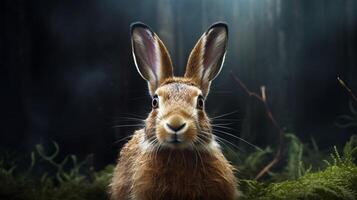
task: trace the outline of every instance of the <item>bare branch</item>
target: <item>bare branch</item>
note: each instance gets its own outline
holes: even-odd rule
[[[255,178],[255,180],[257,180],[264,176],[274,165],[278,163],[281,159],[284,143],[284,132],[279,125],[275,119],[267,102],[266,90],[266,86],[261,86],[261,96],[256,93],[249,90],[246,86],[239,78],[234,75],[232,71],[231,70],[231,75],[234,80],[240,88],[244,90],[248,95],[256,98],[264,104],[265,110],[268,117],[273,124],[276,129],[277,129],[279,135],[278,149],[272,161],[269,162],[258,174]]]
[[[345,83],[342,79],[339,78],[341,77],[337,77],[338,80],[340,84],[343,88],[347,90],[347,91],[351,96],[353,100],[357,102],[357,97],[352,91]]]

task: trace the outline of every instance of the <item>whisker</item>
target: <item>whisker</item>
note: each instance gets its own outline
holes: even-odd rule
[[[263,152],[263,150],[259,147],[253,144],[242,138],[227,132],[222,130],[214,129],[213,129],[214,131],[230,136],[239,140],[246,143],[247,144],[253,147],[258,150]]]
[[[156,138],[155,138],[151,141],[150,141],[148,145],[150,148],[149,150],[150,154],[149,154],[151,159],[154,158],[155,158],[155,153],[157,146],[156,144],[158,144],[158,142]]]
[[[119,117],[122,119],[127,120],[140,121],[145,121],[145,119],[134,117]]]
[[[230,146],[231,145],[233,147],[239,151],[244,152],[246,152],[241,148],[240,148],[236,145],[232,143],[227,140],[216,135],[214,135],[214,139],[222,145],[226,146],[224,147],[226,148],[230,150],[230,151],[235,153],[236,156],[237,154],[237,156],[239,155],[234,152],[236,152],[236,151],[231,148]],[[225,143],[229,143],[227,144]],[[230,144],[229,146],[228,144],[229,144]]]
[[[143,124],[126,124],[124,125],[116,125],[112,127],[114,128],[129,127],[135,127],[142,126],[146,126]]]
[[[218,116],[213,117],[210,119],[215,119],[230,115],[238,112],[238,110],[234,110],[234,111],[222,114]]]
[[[197,151],[197,154],[200,160],[202,167],[204,170],[205,172],[205,167],[202,156],[199,150],[195,147],[194,146],[196,153]],[[197,139],[199,140],[197,140],[201,145],[202,146],[207,150],[206,146],[203,144],[202,139],[198,138]]]
[[[244,152],[241,148],[229,141],[223,138],[218,136],[219,135],[214,135],[215,137],[215,139],[220,140],[222,141],[219,141],[223,143],[226,142],[228,143],[237,149],[238,150]],[[207,134],[208,134],[210,133],[206,132],[200,131]],[[202,135],[202,137],[209,138],[206,136]]]
[[[198,167],[198,160],[197,151],[195,146],[193,142],[191,142],[192,149],[194,150],[195,160],[195,168],[193,169],[197,169]]]
[[[161,143],[157,142],[156,144],[159,144],[155,146],[157,146],[155,151],[154,156],[155,162],[157,162],[157,159],[159,151],[161,147]]]
[[[231,125],[235,123],[219,123],[215,124],[217,123],[212,123],[212,125],[218,125],[220,126]]]
[[[220,118],[218,119],[213,119],[213,121],[233,121],[238,122],[242,120],[237,119],[228,119]]]
[[[207,147],[206,146],[206,140],[205,142],[202,138],[198,137],[197,136],[197,141],[202,148],[204,148],[204,150],[208,151]],[[203,138],[208,139],[208,137],[206,136],[201,135],[203,136],[201,137],[205,137]]]
[[[135,114],[131,113],[123,113],[126,115],[133,117],[142,118],[146,118],[149,113],[146,114],[146,116],[144,115]]]
[[[236,131],[236,130],[230,127],[223,126],[217,125],[213,125],[213,124],[210,126],[224,129],[232,130]]]
[[[134,120],[128,119],[125,119],[121,120],[116,120],[112,122],[115,124],[120,123],[118,124],[123,123],[144,123],[144,121],[140,120]]]
[[[236,151],[229,146],[234,144],[227,145],[225,142],[226,141],[221,140],[224,139],[216,136],[218,138],[216,138],[218,142],[224,145],[229,151],[234,152],[234,153],[238,158],[238,153],[236,153]],[[244,151],[240,148],[236,147],[236,145],[232,146],[237,149],[239,150],[237,151],[241,151],[245,153],[245,151]]]
[[[117,143],[116,144],[118,143],[132,137],[134,135],[127,135],[129,136],[125,136],[125,137],[118,140],[113,143]]]

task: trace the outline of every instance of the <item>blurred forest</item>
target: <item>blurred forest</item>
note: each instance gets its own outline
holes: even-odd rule
[[[60,145],[62,156],[74,153],[82,158],[93,153],[93,166],[102,167],[115,161],[118,151],[126,140],[120,140],[131,134],[138,127],[112,128],[116,125],[132,123],[123,121],[123,117],[138,116],[144,119],[151,108],[146,84],[136,71],[131,53],[129,27],[132,22],[141,21],[152,27],[164,42],[170,51],[177,75],[183,75],[188,55],[201,34],[215,21],[226,21],[229,26],[229,42],[225,65],[221,73],[213,83],[207,104],[208,114],[213,117],[232,112],[223,118],[233,119],[229,132],[241,137],[262,148],[277,145],[277,132],[265,115],[264,106],[237,87],[231,76],[231,72],[242,80],[249,89],[258,93],[260,86],[265,85],[268,103],[276,119],[285,132],[294,134],[304,142],[314,139],[321,150],[335,145],[342,146],[356,130],[354,126],[340,127],[336,126],[337,117],[349,113],[349,93],[336,81],[339,75],[353,91],[357,91],[357,1],[312,0],[195,0],[117,1],[111,0],[47,1],[6,0],[0,2],[0,83],[1,87],[0,110],[0,151],[28,152],[38,143],[49,146],[55,141]],[[241,147],[240,141],[222,135],[226,139]]]

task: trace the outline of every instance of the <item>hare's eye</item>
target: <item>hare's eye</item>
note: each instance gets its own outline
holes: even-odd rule
[[[152,108],[155,108],[153,109],[158,108],[159,104],[159,100],[157,95],[154,95],[153,99],[152,100]]]
[[[199,95],[201,96],[198,96],[197,101],[197,109],[203,109],[204,105],[204,100],[203,96]]]

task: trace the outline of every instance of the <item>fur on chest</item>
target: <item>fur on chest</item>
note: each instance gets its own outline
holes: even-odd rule
[[[136,195],[138,199],[223,199],[230,199],[234,192],[236,184],[232,166],[227,161],[219,151],[214,154],[207,152],[201,152],[189,150],[166,150],[150,154],[142,154],[139,159],[135,162],[134,166],[135,170],[133,178],[133,191]],[[218,194],[223,198],[218,198]]]

